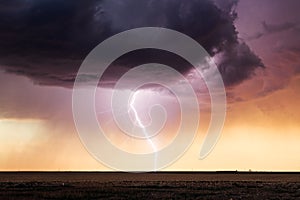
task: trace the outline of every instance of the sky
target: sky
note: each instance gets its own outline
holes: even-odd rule
[[[183,156],[163,170],[217,170],[300,171],[300,109],[298,101],[300,96],[300,15],[298,11],[300,2],[296,0],[189,0],[102,0],[96,1],[22,0],[0,1],[0,165],[0,171],[30,170],[62,171],[69,170],[112,170],[91,156],[80,140],[74,123],[72,111],[72,90],[78,69],[85,58],[94,47],[111,36],[130,29],[149,26],[169,28],[186,34],[201,44],[215,62],[224,81],[227,98],[227,111],[223,131],[213,151],[204,159],[199,159],[199,152],[210,122],[210,101],[208,92],[201,77],[196,76],[191,65],[185,60],[165,51],[149,49],[133,51],[122,56],[112,63],[100,81],[96,94],[96,111],[98,119],[103,125],[111,142],[125,151],[132,153],[148,153],[153,151],[152,147],[140,141],[131,140],[116,127],[109,109],[110,104],[108,100],[118,79],[135,66],[147,63],[159,63],[171,66],[182,74],[193,84],[200,106],[201,118],[197,135],[193,143]],[[161,134],[154,139],[157,148],[164,149],[176,135],[176,130],[180,121],[178,105],[171,93],[155,85],[149,85],[141,90],[136,98],[136,109],[141,111],[141,118],[146,122],[150,122],[146,114],[147,105],[158,103],[164,105],[169,115]],[[168,74],[157,72],[162,79],[173,84],[181,81]],[[142,76],[130,78],[124,86],[124,90],[131,88],[131,81],[146,79]],[[183,93],[183,98],[190,98]]]

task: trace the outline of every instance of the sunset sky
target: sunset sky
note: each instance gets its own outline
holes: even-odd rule
[[[152,150],[143,143],[132,143],[115,125],[110,114],[106,112],[110,105],[106,98],[113,92],[113,86],[123,73],[135,66],[151,62],[157,62],[174,67],[191,81],[198,97],[201,113],[200,125],[197,136],[188,151],[178,160],[164,170],[236,170],[271,171],[300,171],[300,165],[300,36],[300,1],[296,0],[137,0],[99,0],[92,1],[76,0],[72,1],[52,0],[10,0],[0,2],[0,170],[4,171],[25,170],[112,170],[93,158],[81,142],[77,133],[72,114],[72,90],[76,74],[83,60],[95,46],[112,35],[134,28],[149,26],[170,28],[181,32],[191,37],[202,45],[215,61],[224,81],[227,97],[227,113],[223,131],[219,140],[212,152],[203,160],[199,159],[199,152],[208,127],[210,118],[209,99],[205,86],[199,77],[194,76],[192,68],[186,61],[166,52],[149,50],[132,52],[120,58],[110,66],[98,87],[96,95],[96,107],[99,121],[103,123],[111,142],[129,153],[145,153]],[[179,123],[178,108],[171,94],[154,86],[149,86],[142,90],[136,100],[137,107],[143,110],[145,105],[152,103],[161,103],[172,110],[161,135],[155,141],[159,148],[164,148],[174,136]],[[178,82],[166,74],[159,74],[162,79]],[[139,79],[145,77],[133,77]]]

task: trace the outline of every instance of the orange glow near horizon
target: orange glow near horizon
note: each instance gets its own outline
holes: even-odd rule
[[[202,171],[227,170],[277,171],[300,171],[300,162],[299,158],[300,150],[299,146],[300,136],[299,134],[300,128],[299,122],[300,112],[297,101],[299,97],[300,78],[298,77],[291,81],[289,85],[286,89],[280,90],[268,96],[246,102],[237,103],[230,106],[222,135],[215,148],[209,156],[203,160],[199,160],[199,153],[200,145],[203,140],[206,127],[201,128],[200,133],[184,156],[164,170],[198,170]],[[0,170],[7,171],[25,171],[38,170],[53,171],[57,170],[64,171],[74,170],[87,171],[110,170],[110,169],[99,163],[87,152],[81,143],[76,133],[74,128],[62,129],[58,123],[54,128],[42,120],[16,120],[0,120],[0,127],[1,145]],[[67,134],[63,133],[66,131],[70,132]]]

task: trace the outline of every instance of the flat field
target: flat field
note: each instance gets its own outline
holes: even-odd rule
[[[19,199],[120,199],[229,199],[261,199],[300,199],[300,173],[252,173],[218,172],[212,173],[202,172],[171,172],[149,173],[132,173],[98,172],[2,172],[0,175],[0,200]]]

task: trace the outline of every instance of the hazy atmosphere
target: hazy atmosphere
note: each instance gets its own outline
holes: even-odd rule
[[[112,170],[97,161],[90,155],[81,142],[77,133],[72,114],[72,90],[78,69],[89,52],[101,42],[113,35],[129,29],[143,27],[162,27],[172,29],[188,35],[204,47],[218,67],[224,82],[227,98],[227,110],[225,123],[221,136],[212,152],[203,160],[199,159],[199,152],[210,121],[210,98],[204,83],[195,73],[189,63],[168,52],[148,49],[134,51],[122,56],[111,65],[102,78],[96,93],[96,111],[98,120],[102,122],[110,140],[122,150],[133,153],[144,153],[151,152],[151,148],[143,143],[134,143],[126,138],[115,125],[111,115],[106,112],[110,105],[105,99],[113,92],[116,81],[126,72],[139,64],[159,62],[171,66],[180,72],[192,83],[199,101],[201,117],[198,133],[192,145],[182,157],[164,170],[205,171],[225,170],[262,171],[300,171],[300,109],[299,105],[300,93],[300,1],[296,0],[188,0],[98,0],[93,1],[75,0],[71,1],[49,0],[0,0],[0,171],[66,171],[73,170],[91,171]],[[136,99],[137,109],[144,110],[149,103],[158,102],[166,105],[172,112],[163,130],[163,136],[156,138],[158,148],[164,148],[174,136],[180,118],[173,95],[153,84],[142,89]],[[181,82],[168,74],[160,73],[160,78],[173,83]],[[132,79],[143,79],[146,77],[132,77]],[[124,87],[131,87],[129,82]]]

